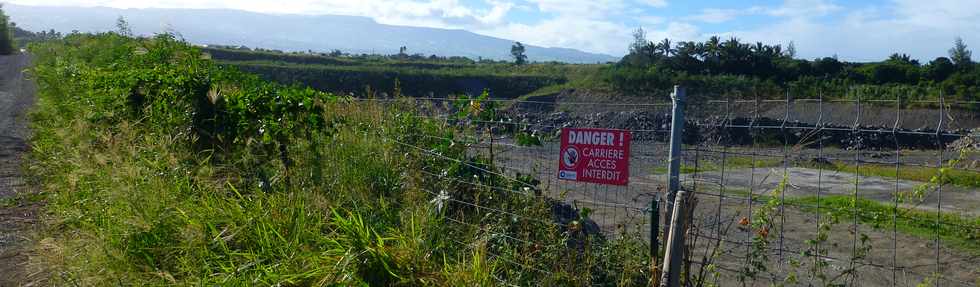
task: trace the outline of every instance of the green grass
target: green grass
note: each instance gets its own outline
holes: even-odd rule
[[[534,63],[519,66],[508,63],[492,62],[488,63],[428,60],[387,59],[381,57],[353,58],[312,55],[295,55],[266,52],[250,52],[221,49],[212,49],[219,63],[252,71],[277,81],[288,83],[296,82],[334,92],[360,94],[365,86],[387,93],[394,88],[394,79],[401,79],[401,92],[411,96],[426,96],[430,92],[439,95],[465,92],[452,87],[461,79],[479,79],[487,83],[495,98],[513,98],[519,100],[527,100],[534,97],[552,95],[571,89],[608,90],[612,87],[603,79],[600,71],[609,65],[591,64]],[[506,102],[503,106],[508,107],[516,103]]]
[[[762,158],[755,158],[744,156],[727,156],[723,165],[721,161],[701,161],[696,165],[684,163],[680,165],[680,174],[687,174],[701,172],[709,172],[720,171],[723,166],[728,170],[753,167],[758,168],[764,168],[782,166],[782,159]],[[667,174],[668,170],[666,163],[661,167],[656,167],[653,171],[654,174]]]
[[[809,206],[821,206],[819,212],[827,212],[842,218],[854,219],[856,209],[856,216],[859,221],[874,228],[888,230],[894,226],[898,231],[925,239],[934,239],[938,233],[944,244],[953,246],[980,255],[980,218],[971,218],[952,213],[940,213],[902,208],[896,209],[891,205],[867,199],[860,198],[856,200],[849,196],[832,195],[830,196],[794,198],[785,200],[787,205]],[[819,211],[812,207],[808,207],[803,210]]]
[[[834,171],[856,173],[862,176],[874,176],[888,178],[894,178],[922,182],[931,182],[940,175],[940,169],[936,168],[902,165],[898,171],[894,165],[862,164],[861,166],[839,162],[835,162],[830,165],[824,164],[806,164],[805,167],[817,168]],[[951,184],[965,187],[980,188],[980,172],[966,170],[953,168],[945,168],[943,178],[944,184]]]
[[[8,208],[23,205],[30,204],[34,204],[42,202],[44,198],[43,194],[35,192],[21,192],[13,195],[0,198],[0,207],[4,207]]]
[[[793,166],[822,169],[839,172],[857,173],[862,176],[872,176],[888,178],[896,178],[906,180],[922,182],[932,182],[934,178],[938,181],[940,170],[937,168],[903,165],[897,172],[894,165],[864,164],[859,166],[840,162],[834,162],[830,164],[793,163]],[[980,172],[954,168],[944,168],[943,183],[965,187],[980,188]],[[758,168],[777,167],[782,165],[782,159],[766,158],[758,158],[754,159],[746,156],[728,156],[724,165],[728,169],[750,168],[754,166]],[[720,171],[722,167],[721,160],[715,161],[700,161],[696,169],[693,164],[685,163],[681,165],[681,173],[686,174],[698,172],[707,172]],[[656,174],[667,174],[667,169],[666,165],[656,168],[652,171]]]
[[[714,168],[702,167],[697,168],[697,170],[694,166],[686,165],[680,165],[680,174],[688,174],[698,172],[706,172],[715,170]],[[668,171],[668,167],[658,167],[653,170],[653,174],[667,174],[669,170]]]
[[[32,45],[35,67],[30,71],[38,84],[39,102],[32,116],[33,146],[28,172],[43,191],[36,200],[46,202],[43,232],[30,266],[44,266],[45,285],[119,285],[478,286],[500,284],[559,286],[603,285],[640,286],[649,283],[647,246],[640,234],[607,239],[561,228],[545,219],[553,217],[550,201],[505,191],[522,187],[494,173],[495,165],[455,141],[440,140],[468,132],[415,114],[412,105],[382,107],[297,87],[276,85],[205,60],[200,51],[166,35],[148,39],[133,39],[109,33],[100,35],[72,34],[63,40]],[[921,234],[930,229],[967,247],[976,236],[943,226],[928,226],[929,213],[909,212],[917,221],[899,221],[904,231]],[[561,65],[500,66],[480,68],[497,69],[503,75],[563,72]],[[777,166],[781,161],[729,157],[725,168]],[[861,201],[861,221],[884,225],[881,206]],[[480,204],[486,211],[431,195],[439,191],[454,200]],[[944,214],[942,220],[977,226],[975,221]],[[718,170],[718,163],[704,163],[699,170]],[[828,201],[825,206],[841,206],[839,201]],[[593,81],[583,76],[577,83]]]
[[[855,220],[879,230],[889,230],[893,228],[900,232],[928,240],[934,239],[937,233],[944,243],[965,251],[980,255],[980,218],[974,218],[947,212],[940,215],[935,212],[925,211],[899,207],[895,209],[894,205],[863,198],[855,198],[845,195],[826,195],[818,197],[813,196],[790,198],[785,198],[783,204],[808,212],[826,213],[842,219]],[[725,193],[743,196],[751,196],[753,200],[761,202],[768,202],[772,200],[778,205],[780,199],[768,195],[750,194],[748,190],[734,189],[726,189]],[[942,224],[937,225],[937,217]]]
[[[609,240],[575,231],[566,231],[544,219],[553,217],[550,203],[538,197],[498,191],[514,189],[511,182],[489,171],[497,168],[486,159],[471,155],[466,146],[442,139],[465,132],[413,113],[413,106],[385,107],[303,89],[272,84],[213,65],[187,44],[164,35],[149,39],[133,39],[109,33],[100,35],[72,34],[62,41],[32,45],[36,65],[31,71],[39,86],[37,110],[32,114],[33,146],[28,172],[43,191],[45,222],[37,252],[29,266],[45,266],[38,277],[48,276],[41,285],[102,285],[481,286],[504,283],[520,285],[600,285],[615,281],[625,286],[646,284],[649,275],[642,266],[649,260],[645,252],[624,252],[622,246],[645,251],[648,247],[637,237]],[[478,203],[487,209],[522,214],[523,218],[482,210],[450,200],[437,205],[430,192],[444,192],[453,200]]]
[[[601,70],[609,66],[604,64],[533,63],[521,65],[503,62],[480,62],[459,60],[407,59],[387,58],[378,56],[360,57],[335,57],[323,55],[301,55],[267,52],[259,52],[222,49],[208,49],[218,62],[262,74],[267,78],[287,83],[297,82],[329,91],[360,94],[366,85],[383,92],[391,92],[396,78],[401,80],[402,92],[410,96],[427,96],[431,91],[439,96],[455,93],[460,94],[467,91],[457,89],[457,85],[460,80],[471,82],[475,79],[483,83],[493,92],[495,98],[527,99],[532,97],[550,95],[571,89],[612,89],[602,77]]]

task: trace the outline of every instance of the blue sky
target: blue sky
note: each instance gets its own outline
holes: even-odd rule
[[[29,5],[94,6],[125,8],[165,7],[170,8],[228,8],[270,13],[355,15],[369,17],[379,22],[389,24],[464,29],[482,34],[516,40],[540,46],[573,48],[618,56],[626,53],[632,30],[642,26],[651,41],[670,37],[673,41],[702,40],[713,35],[774,44],[794,42],[800,58],[811,58],[836,55],[843,59],[855,61],[879,60],[894,52],[906,53],[927,61],[944,54],[956,37],[961,37],[970,45],[980,45],[980,0],[881,0],[859,1],[825,0],[685,1],[675,0],[338,0],[66,0],[6,0],[13,3]]]

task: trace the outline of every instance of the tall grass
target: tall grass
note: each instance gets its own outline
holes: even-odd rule
[[[375,286],[424,285],[638,285],[646,283],[644,242],[626,239],[609,239],[549,224],[553,202],[538,197],[498,192],[509,183],[488,160],[470,155],[464,145],[453,144],[452,137],[466,131],[416,115],[411,108],[392,108],[295,87],[275,85],[212,63],[197,50],[165,34],[151,39],[133,39],[110,33],[97,35],[73,34],[60,41],[32,45],[36,65],[31,71],[39,86],[39,105],[32,118],[35,136],[29,174],[43,190],[47,211],[38,254],[31,265],[48,275],[48,285],[368,285]],[[445,190],[452,199],[477,203],[493,210],[509,210],[543,220],[531,221],[452,202],[437,206],[430,191]],[[482,186],[464,185],[459,181],[478,181]],[[426,176],[423,172],[445,175],[441,177]],[[513,242],[500,235],[522,239]],[[419,135],[439,135],[449,140]]]

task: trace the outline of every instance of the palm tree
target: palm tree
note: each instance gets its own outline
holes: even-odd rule
[[[719,49],[719,58],[721,70],[727,73],[738,74],[744,74],[744,72],[752,68],[747,65],[751,65],[750,58],[752,55],[752,46],[748,44],[742,44],[737,38],[733,37],[722,43]]]
[[[678,42],[675,54],[675,58],[680,68],[690,73],[700,73],[703,66],[701,60],[701,56],[704,45],[701,43],[692,42]]]
[[[706,69],[705,73],[711,74],[717,72],[718,67],[720,63],[720,51],[721,41],[718,36],[712,36],[707,41],[700,45],[700,50]]]
[[[706,51],[707,53],[717,55],[717,53],[721,45],[721,41],[719,37],[717,36],[713,36],[709,38],[709,39],[705,44]]]
[[[671,44],[670,39],[666,38],[658,44],[657,47],[661,54],[665,56],[669,57],[676,52],[676,51]]]
[[[783,49],[781,45],[775,45],[773,48],[774,54],[777,55],[784,55]]]
[[[694,47],[695,53],[698,57],[702,60],[706,59],[707,55],[706,56],[707,50],[707,46],[702,42],[697,42]]]
[[[753,48],[752,46],[752,51],[756,54],[760,55],[764,55],[769,49],[769,47],[761,42],[757,42]]]
[[[675,55],[679,57],[696,57],[698,54],[697,48],[697,44],[693,42],[679,42],[675,51]]]

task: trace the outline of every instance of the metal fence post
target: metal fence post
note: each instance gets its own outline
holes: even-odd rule
[[[682,86],[675,86],[672,95],[673,104],[672,113],[672,121],[670,135],[670,144],[668,170],[668,187],[666,195],[666,201],[665,214],[672,214],[675,200],[675,195],[680,188],[680,177],[681,151],[684,124],[685,90]],[[664,236],[667,237],[671,227],[668,219],[664,226]]]
[[[651,203],[651,211],[650,246],[650,256],[651,260],[650,267],[656,268],[659,258],[659,240],[658,235],[660,228],[660,216],[661,194],[657,193],[654,197],[654,199]],[[657,274],[653,274],[654,276],[658,276]]]
[[[676,194],[675,207],[671,215],[670,232],[666,244],[666,250],[664,259],[665,265],[664,271],[660,283],[662,287],[673,287],[680,286],[680,275],[682,268],[684,253],[684,228],[685,222],[683,206],[685,205],[685,191],[678,191]]]
[[[672,96],[673,104],[668,171],[669,177],[665,211],[672,216],[664,226],[664,233],[667,240],[665,247],[664,266],[663,276],[660,282],[662,286],[679,286],[679,278],[683,256],[684,236],[683,231],[684,221],[682,208],[684,204],[684,192],[680,190],[680,168],[682,152],[683,132],[684,127],[685,89],[680,86],[675,86]]]

